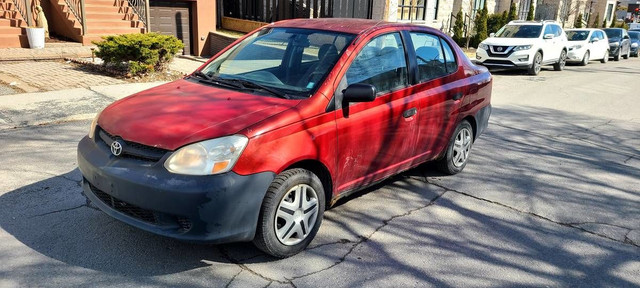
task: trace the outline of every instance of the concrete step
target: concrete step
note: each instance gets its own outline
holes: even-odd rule
[[[87,12],[87,17],[90,19],[100,20],[107,19],[113,19],[126,20],[137,21],[138,19],[137,15],[133,14],[123,14],[119,13],[109,12],[99,11],[101,12]]]
[[[0,48],[18,48],[22,47],[27,48],[29,47],[28,42],[26,35],[4,35],[0,34]]]
[[[108,35],[121,34],[140,33],[144,32],[144,29],[138,28],[119,28],[113,27],[115,28],[107,27],[87,27],[87,32],[94,35]]]
[[[82,36],[82,44],[85,45],[89,45],[93,44],[90,42],[95,41],[100,41],[104,40],[101,38],[104,36],[110,36],[115,35],[112,33],[108,33],[104,34],[89,34]],[[125,34],[140,33],[140,31],[132,31],[134,32],[126,33],[116,33],[119,34]],[[135,29],[130,29],[133,30]]]
[[[12,10],[1,10],[0,13],[0,18],[5,19],[12,19],[21,18],[21,16],[18,11]]]
[[[19,27],[26,27],[27,25],[26,21],[25,21],[21,19],[16,19],[10,18],[12,19],[0,19],[0,26]]]
[[[85,7],[85,11],[87,14],[95,12],[99,12],[128,13],[134,13],[133,9],[132,8],[127,6],[127,7],[122,6],[120,7],[111,6],[97,5],[86,5]]]
[[[19,35],[23,34],[24,30],[24,28],[18,27],[4,26],[0,26],[0,34],[3,35]]]
[[[0,10],[16,10],[15,4],[12,2],[0,2]]]
[[[143,24],[139,21],[133,21],[118,19],[110,19],[100,20],[92,19],[88,19],[87,24],[88,27],[101,27],[134,28],[142,28]]]

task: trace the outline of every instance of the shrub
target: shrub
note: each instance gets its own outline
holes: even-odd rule
[[[488,16],[487,21],[487,32],[490,33],[495,33],[504,25],[501,14],[493,14]]]
[[[507,24],[509,21],[518,20],[518,16],[516,6],[517,5],[513,2],[512,1],[508,14],[508,19]]]
[[[575,28],[582,28],[582,21],[583,17],[582,13],[579,13],[577,17],[575,18],[574,27]]]
[[[592,23],[591,28],[598,28],[599,18],[599,13],[597,13],[595,18],[593,22]]]
[[[456,43],[460,46],[463,46],[464,41],[463,34],[464,22],[463,13],[461,9],[457,14],[454,26],[454,33],[453,38]]]
[[[485,4],[483,8],[477,13],[475,21],[475,25],[476,33],[474,37],[472,45],[474,47],[478,47],[479,43],[486,39],[488,37],[487,32],[487,16],[488,12]]]
[[[183,49],[184,45],[180,40],[173,36],[163,35],[156,33],[147,33],[143,34],[126,34],[109,36],[103,37],[104,41],[92,42],[99,47],[96,52],[96,56],[103,59],[105,65],[111,65],[125,70],[132,75],[138,75],[155,71],[163,71],[168,63],[172,60],[175,54]]]
[[[535,16],[534,11],[535,7],[534,6],[534,1],[532,0],[530,0],[530,4],[529,9],[526,20],[530,21],[534,20]]]

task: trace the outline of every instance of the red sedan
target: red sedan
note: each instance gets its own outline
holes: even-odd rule
[[[119,100],[102,111],[93,122],[88,135],[78,145],[78,165],[84,177],[83,186],[86,197],[107,214],[131,225],[154,233],[183,240],[215,243],[253,241],[258,248],[276,257],[288,257],[301,251],[312,241],[320,226],[324,210],[338,199],[427,161],[437,161],[439,167],[448,174],[458,173],[466,166],[472,144],[488,125],[492,79],[488,70],[471,63],[451,38],[434,29],[413,25],[351,19],[301,19],[280,22],[263,27],[235,42],[188,77]]]

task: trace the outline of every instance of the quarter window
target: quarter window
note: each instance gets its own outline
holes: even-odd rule
[[[388,92],[407,86],[407,68],[403,44],[400,35],[395,33],[379,36],[371,40],[359,53],[353,61],[346,73],[347,86],[354,83],[361,83],[370,84],[376,87],[379,95]]]
[[[448,43],[441,38],[440,39],[444,52],[445,60],[445,64],[447,72],[447,73],[451,73],[455,72],[458,68],[458,66],[452,50]]]
[[[439,37],[430,34],[422,33],[415,33],[410,33],[416,55],[418,67],[418,78],[420,82],[422,82],[441,77],[447,74],[447,67],[445,57]],[[454,60],[453,59],[453,55],[449,56]],[[449,53],[453,54],[450,50]]]

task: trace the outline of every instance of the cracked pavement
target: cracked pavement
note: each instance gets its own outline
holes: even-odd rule
[[[640,59],[603,64],[593,62],[587,67],[568,66],[566,72],[542,71],[540,78],[511,73],[495,73],[492,116],[488,130],[474,145],[469,163],[462,173],[454,176],[442,176],[428,163],[348,197],[326,212],[320,231],[308,249],[288,259],[278,260],[266,256],[249,244],[208,245],[183,243],[144,232],[126,225],[87,205],[79,186],[81,176],[76,167],[75,148],[79,139],[87,133],[90,120],[59,121],[43,113],[43,122],[26,121],[23,125],[0,127],[0,154],[2,158],[0,191],[0,287],[38,286],[42,287],[103,286],[136,287],[355,287],[365,286],[386,287],[550,286],[555,287],[640,287],[640,166],[640,105],[634,88],[620,83],[633,83],[640,73]],[[90,92],[101,94],[96,103],[85,103],[83,95],[68,95],[79,112],[70,114],[88,114],[121,90],[95,88]],[[0,115],[6,112],[0,102]]]

